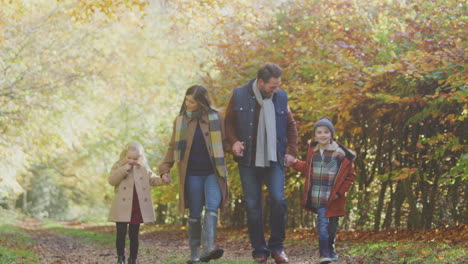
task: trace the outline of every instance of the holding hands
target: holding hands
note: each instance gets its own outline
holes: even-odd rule
[[[290,167],[294,166],[296,162],[297,161],[295,157],[289,154],[285,154],[284,160],[285,166]]]
[[[162,179],[165,184],[170,184],[171,180],[168,174],[169,173],[163,173],[161,176]]]
[[[244,142],[236,141],[232,146],[232,151],[235,156],[239,157],[243,157],[244,147]]]

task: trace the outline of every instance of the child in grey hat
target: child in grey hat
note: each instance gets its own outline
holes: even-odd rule
[[[309,143],[306,161],[294,160],[288,165],[301,172],[306,176],[302,203],[302,207],[317,214],[317,222],[319,238],[320,263],[328,263],[339,258],[335,251],[335,240],[338,224],[338,217],[345,215],[346,193],[352,185],[356,176],[354,168],[353,161],[356,157],[355,153],[334,141],[335,130],[333,124],[330,119],[326,117],[322,117],[313,125],[314,141]]]

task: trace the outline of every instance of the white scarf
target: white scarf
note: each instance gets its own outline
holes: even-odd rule
[[[274,105],[272,101],[272,97],[268,98],[263,98],[257,86],[257,80],[255,80],[253,84],[253,91],[255,95],[256,99],[260,106],[259,120],[258,125],[257,135],[256,150],[256,155],[255,166],[260,167],[270,167],[270,161],[277,162],[276,139],[276,123],[275,110]]]

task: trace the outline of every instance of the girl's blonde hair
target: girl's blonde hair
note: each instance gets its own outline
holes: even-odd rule
[[[147,164],[147,160],[145,155],[143,146],[138,142],[136,141],[132,141],[125,146],[120,155],[119,162],[118,160],[118,165],[121,166],[127,162],[127,155],[129,151],[135,151],[139,153],[139,157],[138,162],[141,165],[145,165]]]

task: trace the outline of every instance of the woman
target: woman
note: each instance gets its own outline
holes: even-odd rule
[[[222,204],[224,207],[227,203],[227,175],[223,149],[228,149],[227,141],[224,135],[224,122],[221,115],[211,105],[206,88],[200,85],[196,85],[189,88],[186,92],[185,99],[179,114],[175,120],[172,136],[166,156],[159,168],[161,177],[167,177],[174,163],[178,161],[179,181],[179,209],[189,208],[189,243],[191,250],[191,259],[186,263],[208,262],[212,259],[219,259],[223,254],[223,249],[214,248],[218,210]],[[201,218],[203,206],[205,206],[205,214],[202,234]],[[202,238],[203,236],[203,254],[199,253]]]

